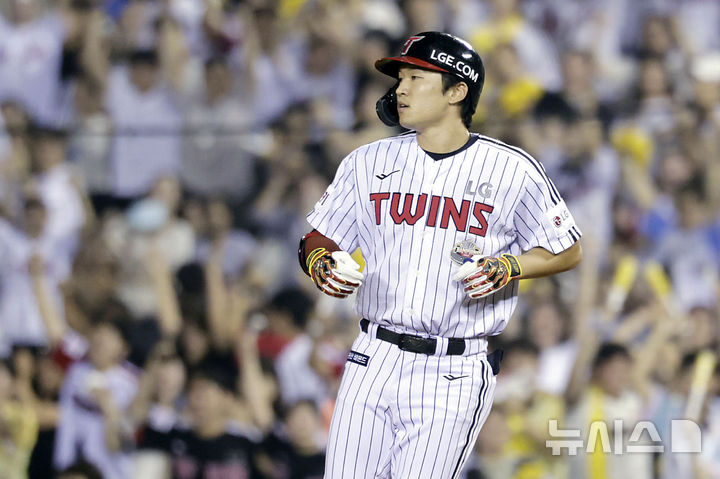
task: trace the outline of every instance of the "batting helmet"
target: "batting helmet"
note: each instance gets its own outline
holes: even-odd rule
[[[379,71],[397,79],[400,66],[405,65],[449,74],[458,78],[467,84],[471,113],[475,111],[483,86],[485,74],[483,63],[479,55],[468,42],[450,34],[439,32],[423,32],[412,36],[405,42],[400,56],[384,58],[376,61],[375,66]],[[397,83],[376,103],[376,110],[381,120],[389,126],[396,126],[399,122],[395,92]]]

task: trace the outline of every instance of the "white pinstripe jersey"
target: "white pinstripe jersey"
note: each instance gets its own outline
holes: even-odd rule
[[[470,240],[488,257],[508,252],[516,255],[535,247],[541,247],[556,254],[570,247],[582,236],[569,211],[540,163],[522,150],[474,133],[463,148],[441,159],[434,159],[419,146],[414,131],[362,146],[347,156],[339,167],[334,180],[308,216],[309,223],[322,234],[336,242],[342,250],[351,252],[359,246],[366,262],[364,283],[358,290],[355,308],[359,315],[396,331],[447,337],[472,338],[499,334],[505,327],[517,303],[517,281],[497,293],[479,300],[470,300],[452,277],[458,267],[450,258],[451,249],[462,240]]]

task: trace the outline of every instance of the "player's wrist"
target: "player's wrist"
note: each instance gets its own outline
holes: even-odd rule
[[[333,297],[342,298],[349,296],[362,284],[363,276],[359,270],[360,266],[346,252],[340,251],[331,252],[325,248],[319,247],[310,252],[307,260],[308,274],[317,287],[324,293]]]
[[[308,272],[311,272],[316,262],[325,255],[329,253],[327,249],[323,247],[319,247],[312,250],[308,256],[306,260],[306,268]]]
[[[503,253],[499,259],[504,263],[507,269],[509,276],[509,280],[517,279],[521,279],[522,275],[522,268],[517,257],[509,253]]]
[[[335,251],[339,251],[340,249],[336,243],[330,239],[324,236],[316,230],[312,230],[301,238],[298,249],[298,259],[301,270],[306,274],[311,275],[309,267],[312,259],[313,264],[317,258],[310,258],[311,253],[316,252],[319,248],[324,248],[328,254],[332,254]]]
[[[330,253],[325,247],[318,247],[311,251],[306,261],[307,273],[318,288],[322,288],[322,284],[326,281],[324,277],[326,274],[322,273],[327,269],[325,265],[319,263],[322,261],[330,257]]]

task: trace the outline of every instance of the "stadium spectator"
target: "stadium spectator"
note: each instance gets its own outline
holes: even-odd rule
[[[81,32],[75,12],[71,8],[60,6],[46,11],[39,0],[12,0],[5,5],[7,12],[0,12],[0,80],[0,100],[14,100],[28,110],[35,120],[47,124],[58,125],[69,120],[65,106],[67,93],[65,86],[61,81],[61,66],[63,59],[63,48],[66,42],[73,40]]]
[[[11,365],[6,361],[1,361],[0,366],[0,439],[0,465],[4,475],[10,479],[18,479],[27,477],[27,469],[32,448],[36,440],[38,431],[37,418],[32,407],[18,400],[14,385],[14,376]]]
[[[113,191],[118,196],[125,197],[137,195],[147,191],[160,176],[177,173],[180,163],[180,145],[178,133],[181,125],[179,112],[169,90],[162,83],[158,69],[157,52],[150,50],[140,50],[132,53],[129,58],[128,65],[115,67],[109,75],[106,94],[108,111],[116,129],[120,130],[116,136],[112,151],[112,162],[115,181]]]
[[[60,393],[60,421],[57,429],[53,464],[60,470],[67,468],[80,458],[84,458],[97,467],[107,479],[132,477],[132,464],[128,448],[132,446],[133,432],[125,413],[137,391],[137,371],[123,360],[129,355],[127,336],[128,321],[122,317],[112,320],[99,320],[93,325],[89,335],[88,360],[76,363],[68,372]]]
[[[34,410],[39,428],[38,435],[30,456],[27,473],[28,479],[38,479],[52,477],[54,470],[52,464],[56,430],[60,415],[59,406],[59,393],[65,373],[61,365],[60,355],[56,355],[45,349],[40,349],[24,347],[15,347],[12,356],[16,377],[15,384],[17,397],[25,404],[30,406]]]
[[[218,256],[220,261],[223,274],[227,279],[235,281],[241,278],[252,258],[253,252],[257,246],[257,240],[248,232],[234,227],[235,223],[233,216],[234,212],[228,203],[219,197],[206,201],[202,217],[204,234],[200,235],[196,250],[196,260],[206,264],[212,261],[213,255]]]
[[[237,201],[246,200],[255,188],[255,156],[263,153],[267,149],[268,139],[254,123],[247,105],[239,96],[228,61],[220,56],[206,60],[204,74],[205,92],[199,99],[189,102],[184,112],[185,126],[190,133],[184,138],[182,164],[180,171],[180,176],[184,184],[191,193],[204,196],[215,195],[222,195]]]
[[[255,477],[255,456],[257,452],[257,439],[254,435],[250,438],[231,422],[236,378],[230,369],[222,365],[206,361],[190,373],[188,385],[188,403],[189,425],[180,425],[169,430],[156,429],[150,424],[145,430],[141,449],[149,449],[162,452],[166,463],[164,475],[153,477],[163,477],[181,479],[193,479],[221,474],[228,477]],[[152,465],[162,470],[161,466]]]
[[[273,334],[277,335],[285,344],[275,359],[275,367],[281,400],[286,404],[292,404],[300,400],[313,399],[319,407],[326,398],[327,391],[326,385],[313,367],[314,341],[305,331],[311,311],[312,303],[303,291],[295,289],[285,289],[275,294],[267,306],[269,330]]]
[[[271,432],[260,446],[261,451],[258,462],[260,468],[265,467],[264,473],[269,477],[280,479],[313,479],[322,477],[324,472],[325,456],[324,451],[327,440],[319,412],[313,401],[301,401],[286,408],[281,430]]]
[[[8,354],[13,345],[17,344],[37,346],[54,346],[63,339],[67,327],[63,318],[62,302],[59,285],[70,274],[70,258],[64,245],[59,244],[56,238],[47,235],[47,211],[43,203],[37,198],[26,198],[24,206],[21,226],[17,226],[0,217],[0,261],[2,265],[0,277],[0,323],[2,330],[4,355]]]
[[[85,206],[82,191],[67,162],[67,132],[62,129],[50,128],[37,126],[32,128],[29,133],[32,137],[31,150],[32,163],[34,174],[32,178],[37,194],[47,210],[47,218],[44,233],[67,250],[63,253],[64,261],[71,261],[75,254],[82,229],[88,220],[86,216]]]

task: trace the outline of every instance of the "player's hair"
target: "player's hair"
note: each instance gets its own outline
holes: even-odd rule
[[[617,343],[608,342],[600,345],[600,346],[593,362],[593,369],[596,369],[604,365],[616,357],[620,357],[628,360],[632,359],[628,349],[624,346]]]
[[[470,87],[468,84],[468,91],[465,97],[461,102],[461,118],[464,125],[469,129],[472,123],[472,118],[475,112],[476,107],[473,103]],[[445,73],[441,73],[442,77],[442,92],[444,93],[452,87],[463,81],[463,80],[453,75]]]

